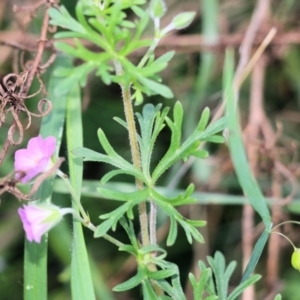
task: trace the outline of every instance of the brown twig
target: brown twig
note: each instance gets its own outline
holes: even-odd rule
[[[42,58],[43,53],[45,48],[45,43],[47,40],[47,34],[49,23],[49,16],[48,11],[49,7],[47,7],[45,11],[43,21],[40,38],[39,41],[39,45],[37,53],[34,61],[30,71],[29,72],[26,83],[25,82],[24,88],[21,95],[24,97],[26,96],[30,88],[32,83],[35,76],[39,71],[38,69],[40,64],[41,64]]]
[[[270,1],[268,0],[260,0],[258,1],[250,22],[248,26],[241,45],[239,49],[240,57],[237,67],[234,81],[237,82],[240,78],[249,61],[254,41],[258,31],[264,19],[268,13],[269,9]]]
[[[264,57],[261,59],[254,68],[251,78],[250,107],[249,121],[246,130],[245,130],[247,138],[247,150],[250,166],[255,176],[259,173],[258,158],[258,148],[257,144],[251,141],[258,139],[260,130],[260,124],[264,118],[263,101],[263,91],[265,71],[266,66]],[[243,251],[243,269],[245,269],[251,257],[253,249],[253,239],[254,217],[254,211],[251,205],[245,205],[243,208],[243,218],[242,223],[243,233],[242,237]],[[255,299],[255,292],[253,287],[246,289],[243,295],[243,299]]]
[[[24,129],[28,129],[31,123],[31,116],[41,117],[50,112],[52,106],[46,98],[39,101],[38,108],[39,114],[30,113],[25,104],[25,99],[32,98],[41,92],[44,88],[43,82],[40,78],[40,74],[53,62],[56,56],[56,53],[51,43],[50,44],[53,53],[48,61],[42,66],[42,59],[47,41],[47,33],[49,25],[49,19],[48,10],[51,6],[56,5],[55,1],[44,0],[39,2],[33,7],[31,7],[32,12],[34,12],[43,5],[45,5],[44,17],[36,55],[31,65],[22,63],[24,56],[21,52],[21,65],[23,64],[24,71],[21,75],[15,74],[8,74],[3,80],[3,89],[0,85],[1,102],[0,100],[0,127],[5,122],[6,114],[10,111],[13,117],[13,122],[9,128],[4,146],[1,150],[0,157],[0,165],[1,165],[10,145],[17,145],[22,142]],[[35,77],[37,78],[40,84],[40,89],[31,95],[28,95],[29,90]],[[28,122],[26,127],[24,128],[19,119],[19,115],[22,111],[27,114]],[[16,129],[18,129],[19,137],[15,142],[14,135]],[[46,110],[43,109],[45,102],[47,106]],[[18,47],[15,47],[20,49],[19,45],[14,45]],[[26,8],[25,8],[22,10],[31,10]]]
[[[21,180],[25,174],[22,171],[22,174],[18,174],[20,178],[16,179],[15,177],[15,173],[14,172],[5,177],[0,180],[0,197],[3,193],[8,192],[12,194],[19,199],[26,200],[34,200],[30,198],[35,194],[42,183],[45,179],[53,175],[56,171],[61,165],[65,158],[61,157],[62,158],[58,158],[57,162],[54,164],[52,168],[38,176],[35,180],[33,185],[29,193],[25,194],[21,192],[17,185]]]

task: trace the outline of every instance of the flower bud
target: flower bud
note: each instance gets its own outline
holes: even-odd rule
[[[23,205],[23,208],[19,208],[18,212],[20,216],[27,238],[30,242],[34,241],[40,244],[42,235],[46,233],[61,221],[63,216],[67,213],[72,213],[74,209],[68,208],[60,208],[54,205],[40,204],[32,204],[28,205]]]
[[[195,16],[195,12],[185,12],[177,15],[177,16],[173,18],[172,23],[174,27],[174,29],[181,30],[179,29],[183,29],[189,26],[193,20]]]
[[[293,267],[294,268],[300,272],[300,248],[295,248],[295,249],[292,255],[291,259],[291,263]]]
[[[152,0],[150,4],[150,14],[153,19],[160,18],[162,18],[166,11],[166,6],[163,0]]]

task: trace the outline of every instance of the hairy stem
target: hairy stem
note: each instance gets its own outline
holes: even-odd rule
[[[137,133],[135,123],[130,91],[130,85],[120,84],[122,92],[123,103],[125,116],[128,128],[129,138],[132,157],[133,162],[134,166],[141,170],[141,162],[140,151],[137,139]],[[141,231],[141,235],[142,245],[146,246],[150,244],[148,221],[146,202],[139,203],[139,216]],[[152,285],[156,294],[159,296],[164,294],[163,290],[160,287],[155,281],[151,280]],[[120,64],[121,63],[115,62],[115,67],[117,75],[124,73]],[[143,189],[143,183],[140,179],[136,178],[136,186],[138,190]],[[157,270],[155,264],[152,263],[147,266],[149,270],[153,272]],[[156,233],[154,230],[155,240],[156,238]],[[156,210],[155,212],[155,219],[156,217]]]
[[[131,151],[132,159],[134,166],[141,170],[141,162],[139,146],[138,144],[134,116],[131,99],[130,88],[130,84],[120,84],[122,92],[122,96],[125,116],[128,127],[129,139]],[[149,237],[148,224],[148,220],[146,202],[139,203],[139,215],[141,230],[141,238],[143,246],[149,245],[150,241]],[[117,75],[122,75],[123,71],[121,64],[117,61],[115,61],[115,68]],[[143,189],[143,183],[140,179],[136,178],[136,186],[138,190]]]
[[[149,225],[150,237],[150,244],[152,245],[156,245],[157,242],[156,237],[156,229],[157,211],[157,206],[155,202],[153,201],[151,201],[150,204],[150,221]]]
[[[129,138],[130,144],[133,163],[136,168],[141,169],[140,153],[136,133],[136,128],[134,119],[134,115],[131,100],[130,87],[121,86],[122,92],[123,100],[125,115],[128,127]],[[149,245],[148,219],[147,212],[146,204],[147,203],[143,202],[139,204],[139,214],[141,230],[141,237],[143,246]],[[143,189],[143,183],[140,179],[136,178],[136,185],[138,190]]]

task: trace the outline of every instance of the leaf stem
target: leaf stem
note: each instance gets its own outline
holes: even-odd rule
[[[159,38],[155,37],[153,42],[152,44],[147,51],[143,57],[138,65],[138,68],[142,68],[145,65],[151,54],[153,54],[155,49],[158,45],[160,40]]]
[[[82,218],[74,209],[70,208],[67,208],[63,209],[65,213],[72,213],[75,218],[79,221],[86,227],[90,229],[91,231],[95,232],[96,228],[90,220],[89,216],[87,214],[82,206],[81,202],[73,188],[68,178],[68,176],[61,171],[57,169],[57,175],[62,178],[65,183],[67,186],[72,197],[72,199],[75,204],[78,208],[82,216]],[[109,235],[106,234],[102,236],[104,238],[110,242],[118,247],[122,246],[123,244],[124,243],[120,242],[114,238]]]
[[[86,223],[90,222],[90,218],[89,217],[86,213],[81,204],[80,200],[77,195],[72,186],[68,178],[68,176],[61,171],[59,170],[57,170],[57,175],[61,178],[62,178],[64,182],[68,188],[69,191],[71,195],[74,202],[78,208],[80,212],[83,217],[83,218]]]
[[[271,233],[277,228],[285,224],[295,224],[300,225],[300,222],[299,221],[287,220],[289,221],[285,221],[283,222],[278,224],[272,228]]]
[[[276,231],[271,231],[271,233],[275,233],[285,238],[286,239],[287,239],[294,249],[296,252],[297,249],[293,243],[288,237],[281,233]]]

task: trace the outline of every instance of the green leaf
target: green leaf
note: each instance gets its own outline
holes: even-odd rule
[[[110,229],[113,225],[115,221],[114,219],[107,219],[98,226],[97,227],[94,233],[94,238],[99,238],[106,234]]]
[[[163,279],[168,278],[176,274],[176,270],[170,269],[164,269],[166,270],[161,270],[153,272],[148,272],[148,278],[154,279],[155,280],[159,280]]]
[[[148,64],[147,66],[140,68],[139,67],[139,72],[142,76],[146,77],[150,77],[163,70],[167,67],[169,60],[171,60],[175,53],[175,51],[171,51],[166,53],[153,62],[149,63]]]
[[[51,19],[49,23],[52,25],[58,26],[69,29],[69,30],[83,34],[87,33],[86,32],[85,28],[71,16],[67,10],[64,6],[60,6],[60,9],[51,8],[47,11]]]
[[[94,63],[94,67],[95,67],[100,64],[102,64],[106,61],[109,60],[110,56],[106,53],[96,53],[91,51],[84,47],[78,39],[74,39],[75,47],[63,42],[55,42],[55,48],[58,50],[70,55],[81,59],[85,61],[93,61]]]
[[[142,299],[147,300],[151,300],[158,299],[157,295],[156,294],[153,289],[152,285],[151,284],[148,280],[143,280],[142,283],[142,289],[144,298]]]
[[[34,243],[36,242],[30,243],[26,238],[25,242],[24,265],[24,300],[35,300],[37,299],[46,300],[47,298],[47,239],[44,235],[40,244]],[[53,105],[52,110],[49,114],[42,119],[42,123],[40,129],[40,133],[44,138],[51,135],[56,137],[57,146],[56,151],[56,156],[58,154],[60,146],[65,117],[66,102],[67,100],[66,96],[62,94],[56,95],[54,91],[56,86],[61,80],[52,75],[48,85],[48,98],[52,100]],[[40,190],[37,196],[39,202],[47,203],[51,203],[51,199],[53,184],[53,178],[50,178],[42,183]],[[59,55],[54,64],[54,70],[60,66],[71,67],[71,59]]]
[[[75,84],[68,95],[66,131],[70,180],[70,181],[75,192],[80,198],[83,173],[83,163],[81,158],[75,156],[71,151],[74,147],[81,147],[83,142],[82,124],[81,117],[81,94],[79,86]],[[76,300],[83,299],[96,299],[95,295],[89,262],[88,256],[81,223],[74,218],[73,223],[73,237],[72,250],[71,273],[71,283],[72,299]],[[73,208],[78,211],[77,205],[73,203]]]
[[[167,246],[171,246],[175,243],[177,236],[178,230],[177,223],[175,217],[169,215],[170,219],[170,229],[168,235],[167,242]]]
[[[231,262],[227,268],[226,268],[224,255],[218,251],[215,254],[214,258],[210,257],[206,257],[214,273],[215,277],[218,294],[220,300],[226,299],[227,297],[228,288],[229,282],[230,277],[233,271],[236,266],[236,262]]]
[[[140,148],[142,169],[144,174],[148,177],[149,181],[151,180],[150,175],[150,167],[151,157],[155,141],[158,134],[163,127],[163,121],[162,117],[166,116],[163,111],[163,116],[160,115],[160,111],[161,105],[157,105],[155,108],[152,104],[146,104],[143,108],[142,115],[138,113],[136,114],[140,126],[141,134],[139,141]],[[156,127],[153,129],[154,125]]]
[[[203,138],[214,135],[214,134],[218,133],[223,130],[227,127],[226,119],[224,116],[208,126],[203,133]]]
[[[203,141],[211,139],[214,142],[219,142],[223,141],[223,137],[218,137],[213,135],[225,128],[225,119],[221,118],[209,126],[203,131],[202,130],[208,116],[208,111],[205,112],[203,116],[203,124],[200,119],[200,121],[197,127],[194,131],[180,147],[181,139],[182,122],[183,112],[182,106],[178,101],[175,105],[173,115],[174,113],[174,121],[172,121],[166,116],[166,121],[172,132],[171,141],[170,147],[153,172],[152,176],[152,180],[155,182],[165,171],[177,161],[183,159],[187,159],[188,156],[196,154],[197,155],[202,152],[197,152],[200,141]]]
[[[271,223],[271,217],[265,200],[250,168],[245,149],[238,121],[238,113],[236,105],[237,101],[235,98],[233,88],[233,77],[234,69],[233,60],[234,62],[233,53],[228,51],[226,53],[223,82],[224,88],[224,98],[226,102],[227,123],[230,134],[228,139],[229,143],[229,148],[237,176],[245,195],[249,199],[250,203],[262,218],[266,228],[269,228]]]
[[[113,117],[113,119],[121,125],[127,130],[128,130],[128,127],[126,122],[120,118],[118,117]]]
[[[137,274],[128,280],[118,285],[113,288],[113,291],[118,292],[127,291],[125,290],[130,290],[139,285],[146,277],[146,273],[140,268],[138,268],[138,270]]]
[[[203,238],[199,231],[193,226],[186,222],[180,213],[175,210],[170,204],[163,202],[158,198],[155,196],[153,196],[154,201],[158,204],[163,211],[170,217],[171,225],[167,241],[167,246],[172,245],[175,241],[177,233],[177,228],[175,222],[174,224],[174,219],[181,224],[181,225],[185,231],[189,243],[192,243],[192,238],[193,238],[199,242],[202,243],[204,242]]]
[[[181,285],[179,273],[179,269],[178,269],[177,265],[176,265],[172,263],[167,263],[167,267],[170,269],[173,269],[176,275],[173,275],[171,279],[171,284],[164,280],[159,280],[155,282],[164,290],[164,291],[170,295],[173,300],[186,300],[186,298],[183,292]]]
[[[124,245],[120,246],[118,250],[121,251],[127,252],[136,257],[138,255],[136,249],[136,248],[131,245]]]
[[[122,201],[142,201],[148,199],[150,195],[150,191],[149,188],[145,188],[142,190],[140,190],[128,193],[120,192],[101,187],[97,188],[97,190],[101,195],[101,197],[108,199]]]
[[[265,229],[256,243],[251,256],[249,263],[248,263],[243,275],[242,280],[241,278],[241,283],[248,279],[249,277],[253,272],[261,255],[264,248],[269,237],[270,233],[270,232],[266,230]]]
[[[195,220],[185,219],[185,222],[192,226],[197,227],[201,227],[206,226],[207,222],[202,220]]]
[[[159,83],[140,75],[137,77],[139,82],[141,82],[141,83],[155,94],[158,94],[166,98],[173,98],[174,96],[170,88],[165,85]]]
[[[154,170],[152,175],[152,179],[154,182],[162,175],[164,171],[170,167],[175,160],[174,155],[176,151],[180,146],[181,138],[181,131],[183,116],[183,109],[181,103],[177,101],[174,107],[173,114],[174,122],[172,121],[167,117],[165,118],[167,123],[170,128],[172,133],[170,146],[168,150],[164,156]]]
[[[194,300],[202,300],[203,293],[205,292],[205,288],[207,284],[209,279],[211,279],[212,273],[210,268],[207,268],[201,272],[201,275],[199,279],[199,282],[197,282],[195,276],[191,273],[189,273],[189,279],[191,283],[193,288]]]
[[[95,161],[107,163],[112,165],[122,170],[126,174],[131,175],[142,180],[142,181],[146,181],[143,175],[140,170],[139,170],[134,166],[125,160],[120,156],[116,154],[111,157],[94,151],[84,147],[80,147],[72,150],[72,153],[83,158],[85,162],[86,161]]]
[[[126,220],[126,218],[121,218],[120,220],[120,224],[122,225],[126,232],[130,240],[133,247],[135,248],[136,252],[138,252],[139,248],[139,243],[135,234],[134,227],[133,229],[133,224],[130,220]]]
[[[212,280],[212,272],[210,268],[208,268],[202,272],[200,277],[199,282],[198,282],[196,291],[194,291],[194,297],[196,297],[203,294],[205,290],[205,288],[208,282],[208,280]],[[201,296],[200,300],[202,298]]]
[[[202,131],[205,129],[208,123],[210,115],[210,110],[207,106],[203,111],[201,115],[200,120],[197,126],[197,129],[196,130],[201,132]]]
[[[245,289],[252,285],[259,280],[260,280],[261,277],[262,276],[257,274],[252,276],[243,282],[233,290],[233,292],[228,296],[227,300],[233,300],[237,299],[237,297],[241,295]]]
[[[122,170],[114,170],[112,171],[111,171],[105,174],[101,179],[101,184],[105,184],[106,183],[114,177],[118,175],[126,174],[127,175],[132,175]]]
[[[198,149],[196,150],[192,152],[191,151],[191,155],[192,155],[198,158],[207,158],[209,156],[209,152],[205,150],[201,149]]]
[[[216,288],[214,280],[213,281],[212,276],[210,276],[207,280],[206,291],[211,295],[217,295],[216,290]],[[198,261],[198,265],[201,273],[208,269],[212,270],[211,269],[206,267],[203,261]]]
[[[192,238],[199,242],[200,243],[204,243],[204,239],[202,235],[200,233],[196,228],[185,221],[181,220],[178,218],[177,220],[181,225],[183,228],[185,232],[189,243],[192,244],[193,241]]]
[[[115,231],[117,224],[122,217],[127,213],[128,216],[128,211],[131,211],[133,207],[134,206],[145,200],[144,198],[137,198],[133,197],[130,201],[126,202],[122,205],[120,206],[116,209],[109,213],[104,214],[99,217],[102,219],[107,219],[107,220],[101,223],[96,229],[95,234],[94,232],[94,237],[100,237],[104,235],[111,227],[113,231]],[[131,239],[132,242],[137,244],[136,240],[132,238]],[[122,224],[124,228],[124,224]],[[129,237],[131,237],[130,234]]]
[[[206,138],[201,139],[204,141],[216,143],[223,143],[225,142],[225,138],[222,136],[216,135],[212,135],[214,136],[210,136]]]
[[[218,300],[219,298],[219,297],[215,295],[212,295],[207,297],[206,296],[205,300]]]

